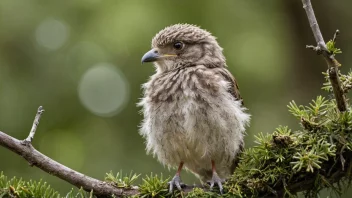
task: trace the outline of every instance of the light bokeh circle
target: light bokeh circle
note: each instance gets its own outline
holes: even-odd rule
[[[36,40],[39,45],[49,50],[56,50],[63,46],[67,40],[69,36],[69,27],[63,22],[55,19],[49,18],[40,23],[37,28],[35,34]]]
[[[129,84],[121,71],[115,66],[109,63],[99,63],[86,71],[82,77],[79,83],[78,89],[78,93],[81,103],[90,111],[94,114],[100,116],[106,117],[110,117],[115,115],[119,113],[125,106],[128,100],[129,96]]]

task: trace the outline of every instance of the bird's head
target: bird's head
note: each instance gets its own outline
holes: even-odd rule
[[[225,59],[222,52],[222,48],[218,44],[215,37],[211,35],[211,33],[196,26],[187,24],[177,24],[165,28],[158,33],[156,35],[152,40],[152,49],[145,54],[142,58],[142,63],[147,62],[154,62],[159,72],[164,72],[179,68],[200,65],[204,65],[208,67],[222,67],[226,66]]]

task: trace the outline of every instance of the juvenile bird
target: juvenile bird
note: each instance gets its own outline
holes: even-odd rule
[[[236,165],[236,156],[242,151],[244,143],[243,139],[246,125],[248,125],[250,117],[243,105],[236,80],[227,69],[226,61],[221,48],[212,34],[196,26],[187,24],[176,24],[161,30],[152,40],[152,49],[142,57],[142,62],[154,62],[156,73],[150,77],[149,81],[143,85],[144,95],[139,104],[143,109],[144,119],[141,125],[140,133],[146,140],[146,151],[156,156],[161,163],[170,167],[179,167],[170,184],[169,191],[173,191],[174,186],[181,190],[180,171],[185,167],[200,178],[204,182],[210,182],[212,188],[216,183],[222,192],[222,181],[233,173]]]

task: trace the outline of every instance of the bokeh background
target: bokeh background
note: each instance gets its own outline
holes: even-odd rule
[[[252,1],[236,0],[169,1],[157,0],[152,1],[80,0],[50,1],[44,0],[0,0],[0,130],[22,140],[28,135],[38,106],[42,105],[46,110],[42,118],[33,143],[37,149],[57,161],[85,174],[101,179],[111,170],[115,172],[122,170],[127,174],[132,170],[143,175],[153,172],[167,176],[175,173],[160,165],[152,156],[145,154],[144,141],[138,133],[138,126],[142,118],[136,105],[142,93],[140,87],[155,70],[151,63],[141,65],[140,61],[143,54],[150,49],[151,38],[160,30],[166,26],[177,23],[186,23],[197,24],[213,33],[223,48],[229,68],[238,80],[241,93],[252,117],[252,122],[246,138],[246,147],[254,146],[253,136],[259,132],[270,133],[279,125],[287,125],[294,129],[298,128],[297,121],[288,113],[286,105],[293,99],[299,104],[306,104],[320,94],[330,97],[320,89],[324,80],[321,74],[327,67],[323,59],[310,50],[305,49],[305,44],[315,44],[301,1],[281,0]],[[345,0],[335,1],[312,0],[321,29],[326,40],[332,37],[335,30],[339,28],[341,32],[337,46],[344,52],[336,58],[342,63],[344,72],[349,71],[352,60],[352,40],[351,11],[352,1]],[[22,158],[3,148],[0,148],[0,168],[6,175],[34,179],[42,178],[63,193],[69,191],[72,186],[36,168],[30,167]],[[186,183],[198,183],[197,178],[185,172],[181,175]]]

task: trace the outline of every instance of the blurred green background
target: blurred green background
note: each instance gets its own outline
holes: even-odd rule
[[[177,23],[186,23],[197,24],[213,33],[223,48],[229,68],[238,80],[242,97],[252,116],[252,120],[246,139],[246,147],[253,146],[253,136],[259,132],[271,132],[279,125],[287,125],[294,129],[298,128],[297,120],[290,116],[286,107],[289,101],[294,100],[299,104],[306,104],[317,95],[322,94],[327,95],[320,88],[324,80],[321,74],[327,67],[323,59],[310,50],[305,49],[305,44],[315,44],[301,1],[281,0],[250,1],[238,0],[167,1],[161,0],[148,1],[80,0],[48,1],[44,0],[0,0],[0,130],[22,140],[28,135],[38,106],[43,105],[46,111],[43,115],[33,143],[38,150],[57,161],[85,174],[101,179],[111,170],[117,172],[122,169],[126,174],[132,170],[143,175],[153,172],[173,176],[174,170],[170,171],[158,163],[156,159],[145,153],[144,141],[138,133],[138,126],[142,118],[136,105],[142,93],[140,86],[155,72],[152,64],[140,64],[142,54],[149,50],[152,37],[160,30],[166,26]],[[352,60],[350,45],[352,41],[351,10],[352,2],[347,0],[333,1],[312,1],[321,29],[326,40],[330,39],[337,27],[342,33],[338,41],[338,46],[344,53],[336,58],[343,64],[342,71],[349,71]],[[72,186],[36,168],[29,167],[25,160],[4,148],[0,148],[0,170],[9,176],[15,176],[27,179],[43,179],[62,192],[67,192]],[[189,173],[184,172],[182,176],[185,183],[200,183],[197,179]]]

